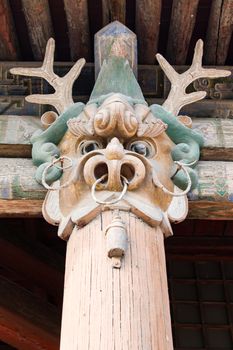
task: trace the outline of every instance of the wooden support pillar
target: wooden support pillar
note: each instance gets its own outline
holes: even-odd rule
[[[61,350],[87,349],[94,350],[98,349],[105,350],[121,349],[128,350],[135,350],[155,349],[168,350],[173,349],[165,259],[164,250],[164,237],[160,228],[152,228],[131,213],[121,211],[120,215],[127,226],[128,247],[120,269],[112,268],[111,261],[107,256],[105,230],[112,221],[113,213],[109,211],[103,213],[83,228],[79,229],[75,228],[68,241],[67,248],[66,268],[63,311],[61,339]]]

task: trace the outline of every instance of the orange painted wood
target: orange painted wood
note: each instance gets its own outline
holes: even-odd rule
[[[74,61],[78,59],[84,57],[89,63],[90,59],[90,51],[91,53],[90,44],[89,22],[88,13],[88,4],[87,0],[64,0],[64,3],[67,21],[71,58]]]
[[[162,0],[136,0],[136,31],[138,42],[138,55],[139,63],[150,64],[155,64],[155,55],[157,51],[159,36],[160,20],[161,14]]]
[[[191,38],[195,24],[197,11],[199,0],[174,0],[173,2],[169,33],[167,47],[167,58],[170,64],[175,64],[180,65],[185,64]]]
[[[102,8],[103,26],[104,26],[113,21],[117,20],[122,23],[125,24],[126,9],[126,0],[102,0]]]
[[[54,307],[36,298],[29,292],[4,278],[0,278],[0,336],[1,340],[9,344],[19,350],[58,350],[59,344],[59,324],[60,322],[59,315]]]
[[[68,350],[85,349],[94,350],[98,349],[105,350],[122,349],[127,350],[136,349],[141,350],[150,349],[173,350],[165,259],[164,250],[164,238],[160,228],[152,228],[130,213],[119,213],[126,224],[129,244],[125,257],[122,261],[121,269],[113,269],[110,260],[107,256],[104,230],[111,222],[113,214],[109,211],[103,213],[83,228],[74,230],[67,244],[67,252],[63,312],[61,342],[60,350]]]
[[[28,29],[29,36],[34,57],[35,60],[39,61],[43,59],[47,42],[50,37],[53,37],[53,29],[48,0],[22,0],[22,7],[27,25]]]
[[[0,0],[0,24],[1,22],[0,31],[0,60],[17,60],[19,57],[19,52],[18,48],[16,35],[12,17],[11,11],[8,0]]]

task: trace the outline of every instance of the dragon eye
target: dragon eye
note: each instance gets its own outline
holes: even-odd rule
[[[135,141],[128,145],[130,146],[126,147],[130,150],[143,156],[148,157],[152,156],[153,151],[152,149],[152,145],[151,145],[145,141]]]
[[[80,145],[80,151],[82,155],[86,154],[90,152],[101,148],[101,146],[97,141],[93,141],[91,140],[89,141],[83,141]]]

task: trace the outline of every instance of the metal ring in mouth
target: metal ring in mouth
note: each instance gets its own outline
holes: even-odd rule
[[[68,186],[69,186],[72,181],[70,180],[63,184],[56,187],[49,186],[46,182],[46,176],[49,169],[54,166],[59,169],[64,170],[66,170],[72,167],[73,163],[72,159],[66,156],[62,156],[54,160],[44,168],[42,175],[42,184],[46,189],[51,190],[59,190]],[[64,160],[67,160],[71,163],[67,165],[63,167],[62,167],[55,165],[56,163],[61,162],[62,165]]]
[[[124,183],[123,189],[119,197],[110,201],[104,201],[98,200],[95,194],[96,187],[101,181],[107,177],[107,173],[100,177],[100,178],[96,180],[92,186],[91,191],[92,197],[96,203],[106,205],[110,205],[115,204],[121,200],[124,196],[127,190],[128,184],[129,184],[127,179],[124,176],[120,175],[123,180],[123,185]]]
[[[164,193],[171,195],[175,197],[180,197],[185,195],[190,191],[192,183],[191,180],[190,176],[187,169],[186,168],[184,164],[177,161],[173,162],[178,165],[180,169],[184,172],[188,180],[188,184],[186,189],[182,192],[177,193],[169,191],[159,180],[157,177],[153,179],[156,186],[163,190]]]

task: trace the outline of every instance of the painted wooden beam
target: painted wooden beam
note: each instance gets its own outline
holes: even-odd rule
[[[27,22],[29,36],[34,57],[34,59],[38,61],[43,60],[44,55],[47,42],[49,38],[53,36],[53,29],[48,0],[22,0],[22,8],[25,16],[26,24]]]
[[[46,191],[42,186],[38,184],[34,178],[36,167],[32,165],[31,159],[0,158],[1,163],[0,184],[0,217],[6,217],[11,216],[20,217],[29,216],[34,217],[41,216],[41,211],[42,200],[45,197]],[[189,193],[190,209],[190,217],[208,218],[209,217],[214,218],[219,217],[232,219],[233,207],[233,162],[215,161],[200,161],[196,168],[199,180],[199,184],[197,188]]]
[[[124,24],[125,24],[126,8],[126,0],[102,0],[102,21],[103,27],[109,23],[114,21],[116,20]]]
[[[138,40],[138,58],[139,62],[142,62],[146,64],[153,64],[155,61],[155,55],[157,52],[159,35],[160,23],[161,12],[162,2],[161,0],[136,0],[136,32]]]
[[[59,346],[59,338],[60,318],[56,308],[37,298],[33,294],[4,278],[0,278],[0,328],[1,340],[18,349],[37,350],[46,349],[57,350]]]
[[[189,0],[191,1],[183,0],[173,0],[172,12],[171,17],[167,47],[167,53],[166,57],[171,64],[181,65],[185,64],[190,42],[194,27],[196,19],[197,11],[199,0]]]
[[[205,43],[205,50],[204,61],[206,64],[213,65],[217,64],[220,65],[226,64],[225,63],[227,56],[233,29],[233,4],[231,0],[213,0],[211,5],[211,9],[208,26],[206,38]]]
[[[30,138],[35,131],[42,128],[39,118],[30,116],[0,115],[0,157],[12,157],[31,158],[31,149]],[[201,160],[229,160],[233,161],[233,119],[211,118],[193,118],[193,128],[200,131],[204,137],[204,146],[201,152]]]
[[[19,49],[16,36],[10,5],[8,0],[0,0],[0,20],[1,24],[0,29],[0,60],[6,60],[13,61],[18,59],[19,57]]]
[[[88,15],[88,4],[87,0],[64,0],[64,3],[67,20],[69,39],[71,55],[71,59],[74,61],[78,59],[83,57],[89,62],[91,57],[90,40],[89,24]]]

